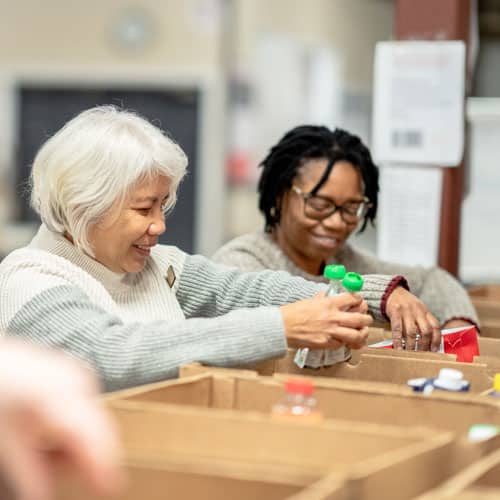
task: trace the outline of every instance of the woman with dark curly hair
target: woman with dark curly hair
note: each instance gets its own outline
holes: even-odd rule
[[[395,346],[401,346],[403,337],[413,347],[415,337],[429,338],[429,314],[435,315],[443,328],[477,323],[477,315],[463,287],[450,275],[441,269],[404,266],[381,261],[374,256],[359,251],[349,244],[348,238],[358,228],[361,233],[369,222],[373,224],[377,213],[379,182],[378,168],[372,160],[369,150],[358,137],[342,129],[332,131],[325,127],[305,125],[290,130],[270,151],[261,164],[262,171],[258,186],[260,210],[265,218],[265,230],[239,237],[228,243],[215,254],[214,260],[246,270],[281,269],[314,281],[323,281],[323,269],[326,264],[342,264],[350,271],[366,274],[404,275],[417,299],[400,287],[382,301],[382,315],[391,321]],[[419,348],[429,348],[430,342],[421,340]]]

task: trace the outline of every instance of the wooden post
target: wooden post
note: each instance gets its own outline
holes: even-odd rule
[[[469,40],[471,9],[471,0],[396,0],[395,25],[395,37],[399,40],[462,40],[467,44]],[[457,168],[444,168],[440,229],[438,262],[439,266],[456,276],[458,276],[461,208],[464,191],[464,159]],[[465,130],[465,118],[463,126]]]

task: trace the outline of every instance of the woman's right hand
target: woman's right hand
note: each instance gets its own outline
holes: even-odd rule
[[[368,327],[373,321],[372,317],[366,314],[367,308],[366,304],[359,295],[345,293],[332,297],[325,297],[324,293],[320,293],[312,298],[285,305],[280,307],[285,327],[285,333],[289,347],[308,347],[314,349],[334,349],[339,347],[339,343],[344,344],[353,349],[359,349],[365,345],[368,334]],[[353,310],[362,312],[350,312]]]

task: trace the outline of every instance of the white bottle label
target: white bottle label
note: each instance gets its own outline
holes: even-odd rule
[[[305,361],[305,365],[306,367],[315,368],[319,368],[323,366],[323,360],[325,351],[323,350],[309,350]]]
[[[325,350],[324,353],[323,366],[329,366],[346,361],[347,361],[351,358],[351,354],[350,349],[346,346],[342,346],[337,349],[333,349]]]
[[[294,359],[295,364],[301,369],[305,367],[307,356],[309,352],[309,348],[307,348],[297,349]]]

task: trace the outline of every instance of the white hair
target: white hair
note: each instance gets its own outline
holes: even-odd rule
[[[113,206],[123,204],[133,187],[144,181],[149,180],[159,175],[166,176],[170,181],[170,189],[166,210],[171,210],[176,203],[176,191],[186,171],[187,158],[182,149],[159,129],[137,114],[111,106],[99,106],[80,113],[43,144],[35,157],[31,173],[31,205],[51,231],[62,234],[67,233],[73,238],[74,244],[89,255],[94,255],[88,236],[90,226],[100,221]]]

